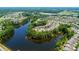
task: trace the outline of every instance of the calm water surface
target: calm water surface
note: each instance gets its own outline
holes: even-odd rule
[[[35,43],[27,39],[25,39],[26,33],[26,31],[28,27],[29,23],[28,23],[24,25],[16,29],[15,29],[13,37],[7,42],[6,41],[6,46],[13,50],[17,50],[26,51],[48,51],[52,49],[53,49],[53,48],[55,45],[56,41],[60,38],[62,37],[60,36],[59,36],[55,39],[50,41],[50,42],[38,44],[39,43]]]

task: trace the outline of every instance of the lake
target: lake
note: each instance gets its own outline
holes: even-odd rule
[[[35,43],[30,40],[29,40],[25,38],[27,31],[26,33],[29,23],[26,24],[21,26],[22,27],[16,28],[14,31],[14,35],[9,39],[10,40],[6,42],[5,45],[9,48],[14,51],[18,50],[25,51],[49,51],[53,49],[55,45],[55,44],[61,37],[62,36],[58,36],[58,37],[54,39],[49,42],[41,43]]]

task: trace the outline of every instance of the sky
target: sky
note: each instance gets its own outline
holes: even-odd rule
[[[0,7],[79,7],[79,0],[0,0]]]

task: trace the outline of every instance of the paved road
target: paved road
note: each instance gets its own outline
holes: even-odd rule
[[[0,51],[10,51],[10,49],[1,44],[0,45]]]
[[[76,50],[75,46],[79,43],[79,34],[78,30],[74,29],[74,31],[78,34],[76,34],[70,39],[69,40],[67,43],[67,44],[64,45],[64,49],[62,50],[67,51],[75,51]],[[78,50],[79,50],[79,49],[78,48]]]
[[[58,27],[59,25],[59,23],[55,21],[51,20],[49,20],[47,24],[43,26],[38,26],[33,29],[40,32],[43,31],[48,31],[53,30],[53,29]],[[40,29],[40,30],[39,31],[39,29]]]

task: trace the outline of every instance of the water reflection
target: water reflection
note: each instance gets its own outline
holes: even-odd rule
[[[30,40],[28,40],[28,37],[26,40],[25,36],[26,38],[26,33],[29,23],[26,24],[20,27],[15,29],[14,32],[14,34],[12,38],[10,39],[8,39],[10,40],[6,42],[5,45],[11,49],[14,50],[28,51],[47,51],[51,50],[51,47],[52,49],[55,45],[56,41],[55,39],[50,41],[51,42],[46,42],[39,44],[34,42]],[[57,41],[59,39],[58,37]]]
[[[4,44],[6,44],[4,43],[10,40],[10,39],[14,34],[14,29],[13,29],[8,33],[7,33],[4,35],[3,35],[1,43]]]

